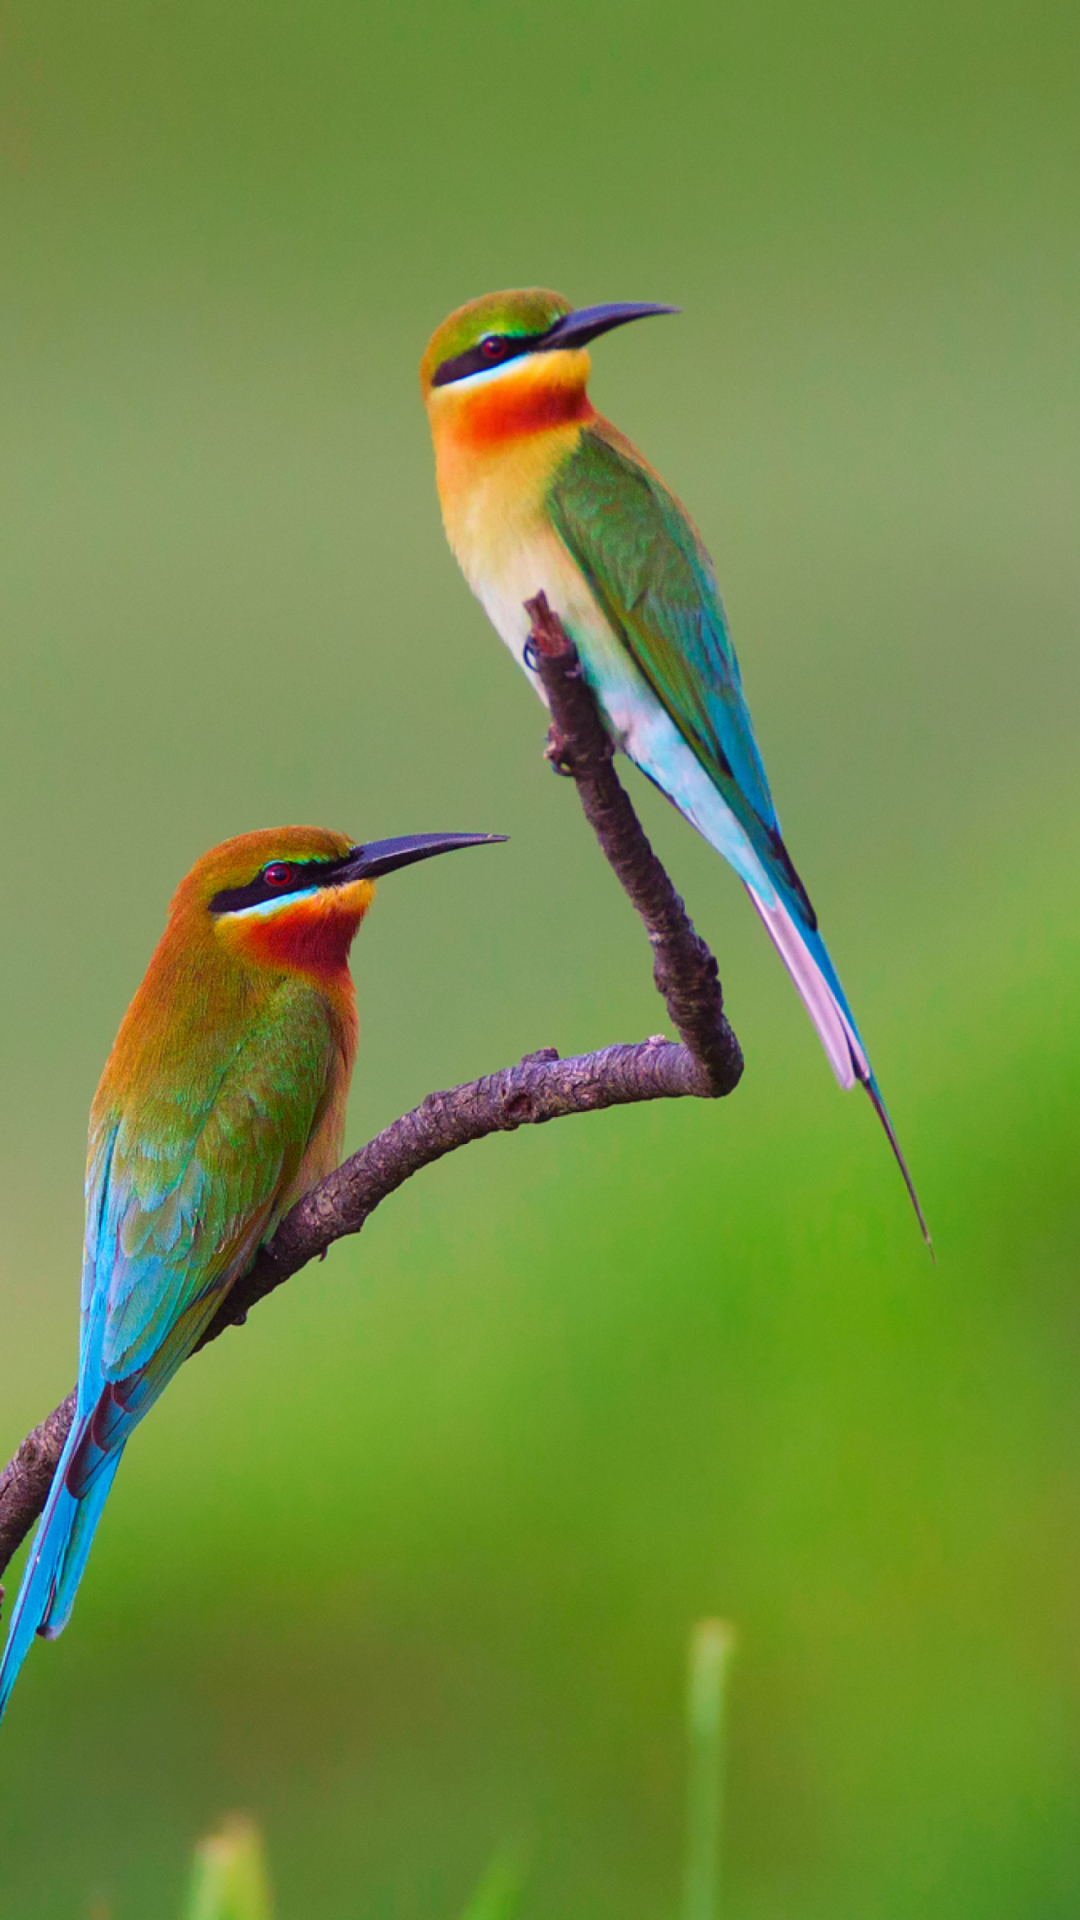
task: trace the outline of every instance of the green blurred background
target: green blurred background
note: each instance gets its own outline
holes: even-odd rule
[[[209,843],[249,827],[306,819],[370,836],[442,827],[507,831],[512,846],[388,880],[355,951],[364,1036],[350,1129],[355,1144],[426,1092],[549,1044],[574,1051],[657,1028],[645,943],[565,788],[542,764],[542,713],[462,584],[442,540],[415,362],[448,308],[498,285],[549,283],[577,300],[674,300],[684,315],[598,344],[593,393],[688,500],[716,557],[781,813],[867,1036],[938,1241],[932,1269],[867,1103],[838,1095],[796,998],[732,875],[635,777],[642,814],[716,952],[749,1066],[735,1098],[602,1115],[483,1144],[430,1172],[184,1372],[129,1449],[69,1634],[31,1656],[0,1738],[0,1913],[22,1920],[68,1920],[105,1894],[117,1920],[174,1914],[193,1836],[237,1804],[265,1822],[284,1920],[428,1920],[457,1911],[495,1845],[520,1840],[534,1861],[525,1920],[653,1920],[673,1913],[681,1842],[683,1644],[693,1618],[719,1611],[739,1626],[726,1843],[729,1912],[739,1920],[1075,1915],[1080,1901],[1080,1283],[1077,738],[1078,140],[1076,7],[1031,0],[695,4],[232,0],[8,0],[0,19],[3,946],[0,950],[0,1458],[74,1377],[84,1121],[99,1069],[181,874]]]

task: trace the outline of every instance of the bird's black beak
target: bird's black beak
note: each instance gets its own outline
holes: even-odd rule
[[[507,836],[488,834],[432,833],[377,841],[354,847],[334,876],[335,883],[374,878],[438,854],[461,848],[505,842]]]
[[[533,351],[541,351],[583,346],[601,334],[634,320],[655,315],[674,314],[680,311],[678,307],[645,303],[608,303],[574,311],[558,319],[536,344]]]

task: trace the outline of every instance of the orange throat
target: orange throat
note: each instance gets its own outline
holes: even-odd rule
[[[512,362],[494,378],[485,377],[475,385],[432,388],[427,399],[434,434],[439,441],[447,440],[475,453],[496,449],[508,442],[560,428],[588,423],[596,415],[585,388],[591,364],[587,352],[576,350],[524,356]]]
[[[351,945],[375,890],[371,881],[360,880],[281,902],[271,913],[240,916],[224,929],[227,940],[250,962],[259,967],[302,974],[325,988],[348,979],[348,962]]]

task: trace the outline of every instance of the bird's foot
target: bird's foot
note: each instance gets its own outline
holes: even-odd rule
[[[563,777],[572,778],[574,774],[574,765],[569,749],[569,744],[554,724],[549,730],[544,751],[544,756],[556,773]]]

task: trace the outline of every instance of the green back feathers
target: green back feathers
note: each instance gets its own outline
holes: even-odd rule
[[[769,868],[794,889],[811,925],[813,910],[784,850],[775,811],[741,686],[740,675],[710,560],[686,511],[618,431],[600,419],[584,431],[552,480],[547,503],[558,534],[584,574],[607,619]]]
[[[249,1262],[259,1242],[271,1232],[334,1086],[340,1055],[339,1035],[324,997],[305,983],[284,979],[234,1041],[191,1055],[186,1074],[165,1077],[153,1091],[97,1114],[91,1149],[84,1298],[88,1307],[97,1287],[105,1285],[107,1306],[102,1363],[106,1378],[118,1379],[144,1368],[167,1378],[182,1357],[200,1313]]]

